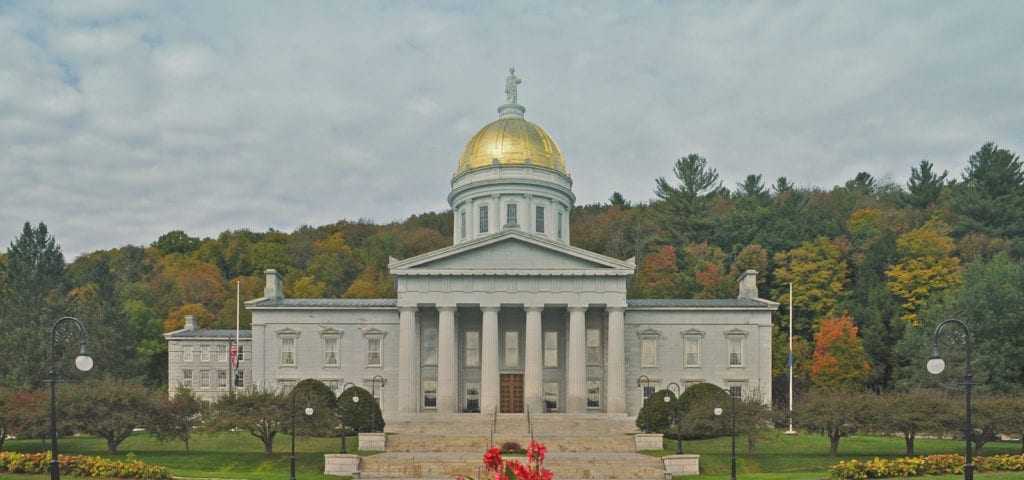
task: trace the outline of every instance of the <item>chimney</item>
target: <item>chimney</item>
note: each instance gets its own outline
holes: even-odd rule
[[[185,323],[184,330],[197,330],[198,328],[197,318],[193,315],[185,315]]]
[[[284,298],[283,287],[283,280],[280,274],[275,269],[265,269],[266,281],[266,285],[264,291],[264,298],[279,300]]]
[[[738,298],[743,299],[759,299],[756,282],[757,276],[757,270],[752,270],[747,270],[738,278],[739,288]]]

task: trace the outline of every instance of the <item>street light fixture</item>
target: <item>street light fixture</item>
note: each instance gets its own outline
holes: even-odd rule
[[[973,429],[971,413],[971,395],[972,383],[970,336],[967,326],[961,321],[954,319],[948,319],[938,324],[934,334],[933,353],[926,365],[928,372],[937,375],[943,372],[945,368],[945,363],[939,352],[938,346],[940,331],[948,324],[957,324],[963,331],[963,336],[966,352],[966,358],[964,379],[966,404],[966,424],[965,439],[966,463],[964,467],[964,480],[973,480],[974,467],[972,453],[972,443]]]
[[[732,420],[731,435],[731,446],[732,450],[731,457],[731,480],[736,480],[736,401],[736,397],[730,389],[722,389],[730,395],[731,399]],[[716,406],[713,413],[717,416],[722,416],[723,410],[720,406]]]
[[[295,422],[296,416],[295,412],[296,406],[296,396],[299,391],[297,388],[292,390],[291,401],[291,446],[290,469],[290,480],[296,480],[295,447],[295,439],[296,435]],[[314,410],[311,404],[310,392],[308,388],[304,390],[307,403],[304,412],[307,417],[313,415]]]
[[[676,417],[677,435],[677,445],[676,454],[680,455],[683,453],[681,445],[682,439],[682,422],[680,406],[680,402],[677,402],[673,410]],[[671,382],[666,386],[666,390],[670,391],[673,384],[676,388],[676,393],[677,399],[681,394],[681,388],[677,382]],[[666,394],[663,400],[667,403],[671,401],[670,395]]]
[[[342,422],[341,433],[341,445],[340,454],[347,454],[345,431],[346,426]],[[351,382],[346,382],[342,387],[342,394],[346,391],[349,386],[355,387],[355,384]],[[358,403],[359,400],[358,393],[355,393],[352,398],[352,403]],[[342,414],[344,414],[344,403],[339,401],[338,405],[341,410]]]
[[[376,432],[376,426],[375,422],[376,418],[376,412],[378,408],[378,403],[376,393],[376,386],[379,378],[381,387],[382,389],[387,380],[380,375],[375,375],[371,380],[371,400],[373,401],[373,405],[371,409],[371,432]]]
[[[644,390],[642,390],[642,396],[645,401],[647,398],[647,391],[650,385],[650,378],[646,375],[640,375],[637,380],[637,388],[640,388],[642,382],[644,385]],[[649,427],[649,423],[650,411],[645,416],[645,422],[644,433],[650,433]]]
[[[57,372],[56,367],[56,346],[58,338],[66,339],[69,333],[62,330],[58,333],[58,327],[69,322],[77,327],[80,337],[80,352],[75,361],[75,366],[81,371],[90,371],[93,366],[93,360],[86,350],[86,331],[81,321],[73,317],[62,317],[54,323],[51,329],[51,364],[49,372],[49,379],[51,390],[50,434],[51,438],[51,461],[49,467],[52,480],[60,480],[60,465],[58,459],[58,449],[56,399]]]

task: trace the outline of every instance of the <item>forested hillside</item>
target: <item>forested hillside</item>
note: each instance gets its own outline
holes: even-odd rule
[[[890,184],[865,172],[832,189],[797,187],[784,177],[771,181],[753,173],[737,186],[723,185],[711,163],[694,153],[675,161],[675,177],[652,180],[653,200],[634,203],[613,192],[607,203],[577,206],[571,216],[571,244],[617,258],[637,257],[638,270],[629,288],[631,298],[719,298],[736,296],[736,276],[745,269],[757,269],[761,297],[782,303],[776,321],[775,370],[780,377],[786,371],[789,283],[793,284],[793,312],[796,354],[794,372],[801,385],[847,381],[881,391],[923,382],[923,367],[936,321],[954,316],[970,324],[978,358],[974,364],[981,387],[1017,393],[1024,383],[1024,224],[1024,173],[1018,156],[989,142],[967,160],[961,172],[938,172],[927,160],[914,167],[907,185]],[[166,381],[166,352],[161,333],[181,327],[184,314],[197,315],[203,328],[234,327],[236,284],[243,300],[262,296],[264,269],[273,268],[284,274],[287,297],[394,297],[394,286],[386,268],[388,257],[405,258],[451,244],[451,212],[416,215],[400,223],[381,225],[361,220],[280,232],[225,231],[216,238],[195,238],[182,231],[167,232],[148,246],[129,246],[87,253],[68,264],[44,223],[28,224],[0,260],[0,382],[7,387],[37,387],[46,373],[51,323],[62,315],[75,315],[87,323],[98,370],[159,384]],[[243,310],[240,322],[247,328],[250,316]]]

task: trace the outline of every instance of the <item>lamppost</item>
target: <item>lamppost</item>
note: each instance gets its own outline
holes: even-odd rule
[[[948,319],[938,324],[934,336],[933,352],[925,367],[931,373],[937,375],[944,371],[945,363],[941,356],[938,348],[940,331],[948,324],[956,324],[963,329],[963,336],[966,352],[966,358],[964,379],[966,403],[966,424],[965,439],[966,463],[964,467],[964,480],[973,480],[973,474],[974,468],[972,454],[972,441],[973,429],[971,413],[971,394],[972,382],[970,336],[967,326],[961,321],[954,319]]]
[[[731,436],[732,451],[731,456],[731,480],[736,480],[736,401],[736,396],[728,389],[724,389],[722,390],[730,394],[731,400],[732,419]],[[713,413],[717,416],[720,416],[723,412],[723,410],[720,406],[716,406]]]
[[[385,385],[386,379],[380,375],[375,375],[371,380],[371,395],[373,403],[371,410],[371,432],[376,432],[376,427],[375,423],[376,417],[376,411],[378,408],[378,403],[376,395],[376,386],[379,378],[381,389]]]
[[[86,331],[81,321],[73,317],[62,317],[54,323],[51,329],[51,364],[49,372],[49,380],[51,388],[50,430],[51,442],[51,461],[49,467],[52,480],[60,480],[60,465],[58,459],[58,448],[56,398],[57,373],[56,366],[56,346],[58,338],[65,339],[71,333],[61,330],[58,335],[58,329],[62,324],[70,322],[77,327],[80,337],[80,352],[75,361],[75,366],[81,371],[90,371],[93,366],[93,360],[86,351]]]
[[[637,380],[637,388],[640,388],[642,382],[644,385],[644,390],[642,390],[642,397],[645,401],[647,398],[647,389],[649,389],[650,381],[649,377],[646,375],[640,375]],[[645,416],[645,424],[644,433],[650,433],[649,428],[649,423],[650,411]]]
[[[292,390],[291,401],[291,446],[290,469],[290,480],[296,480],[295,445],[296,430],[295,426],[296,416],[295,412],[296,404],[296,396],[299,391],[297,388]],[[311,404],[310,393],[307,387],[304,391],[306,395],[307,405],[304,411],[305,415],[312,416],[314,412],[314,410]]]
[[[341,429],[341,447],[340,454],[347,454],[345,431],[346,426],[343,421]],[[346,391],[349,386],[355,387],[355,384],[351,382],[346,382],[342,387],[342,394]],[[354,393],[352,400],[353,403],[358,403],[359,401],[358,393]],[[338,405],[341,410],[342,414],[344,414],[344,403],[339,401]]]
[[[676,417],[677,435],[677,445],[676,454],[679,455],[683,454],[681,445],[682,437],[682,423],[681,412],[679,408],[679,402],[677,402],[673,409],[673,411]],[[673,384],[676,388],[676,393],[677,399],[681,394],[681,389],[678,383],[674,382],[670,382],[666,387],[666,390],[670,391]],[[663,400],[667,403],[671,401],[671,397],[666,394]]]

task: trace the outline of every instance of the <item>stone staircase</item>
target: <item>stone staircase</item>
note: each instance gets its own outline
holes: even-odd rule
[[[487,475],[482,462],[483,453],[492,445],[500,446],[506,442],[514,442],[525,448],[532,438],[525,414],[498,414],[496,423],[493,416],[474,414],[420,415],[408,420],[396,420],[388,423],[387,452],[362,458],[360,477],[364,479],[438,479],[470,476],[479,479]],[[559,414],[532,415],[533,438],[547,447],[548,452],[543,466],[554,472],[556,480],[579,479],[606,479],[663,480],[665,470],[663,460],[636,453],[632,434],[637,431],[631,419],[625,416],[594,415],[574,416]]]

